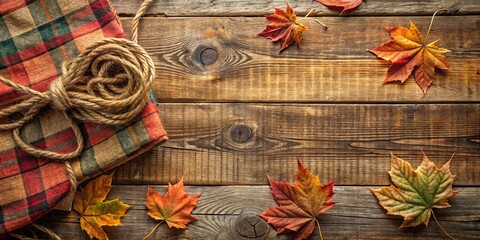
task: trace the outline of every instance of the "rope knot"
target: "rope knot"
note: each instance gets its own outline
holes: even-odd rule
[[[0,81],[18,91],[31,95],[32,97],[0,110],[0,118],[23,112],[23,117],[12,123],[0,124],[0,130],[13,130],[13,137],[19,146],[31,154],[48,158],[66,160],[78,156],[83,148],[83,139],[79,128],[73,119],[85,122],[92,122],[100,124],[113,125],[126,124],[138,115],[147,103],[151,83],[154,78],[154,65],[152,60],[142,47],[137,44],[126,39],[114,38],[107,38],[95,43],[86,49],[75,59],[62,65],[62,76],[51,82],[48,91],[42,93],[0,77]],[[20,137],[20,129],[46,106],[50,104],[52,108],[63,112],[76,136],[77,144],[77,149],[69,153],[60,153],[39,149],[23,141]]]
[[[49,97],[51,101],[52,108],[62,111],[66,111],[66,110],[71,108],[72,106],[72,102],[69,97],[66,91],[63,81],[63,77],[59,77],[58,79],[52,82],[51,83],[49,87],[48,94]]]
[[[151,84],[155,76],[155,68],[152,60],[143,48],[137,44],[138,30],[138,23],[145,10],[152,0],[144,0],[133,20],[132,27],[132,41],[120,38],[109,38],[101,40],[86,48],[77,58],[70,62],[63,62],[62,67],[62,76],[51,82],[48,91],[43,93],[18,84],[0,76],[0,82],[11,87],[15,90],[32,96],[32,97],[0,110],[0,119],[26,111],[20,119],[11,123],[0,124],[0,130],[11,130],[14,141],[24,150],[33,155],[64,161],[69,181],[71,185],[71,191],[75,191],[78,182],[69,160],[79,155],[83,149],[84,144],[80,129],[72,117],[78,120],[113,125],[126,123],[132,120],[144,107],[147,102]],[[69,153],[60,153],[39,149],[24,141],[20,136],[20,129],[37,114],[49,103],[53,108],[62,112],[76,137],[77,149]]]

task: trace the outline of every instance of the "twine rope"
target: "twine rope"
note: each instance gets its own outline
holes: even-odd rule
[[[84,148],[84,142],[81,131],[75,120],[110,125],[116,125],[128,123],[141,112],[147,103],[150,87],[155,77],[155,69],[153,61],[144,49],[137,44],[138,32],[138,25],[141,17],[148,6],[154,0],[144,0],[133,19],[132,32],[132,41],[121,38],[107,38],[99,41],[86,48],[78,57],[71,61],[62,63],[62,75],[52,82],[46,92],[40,92],[16,83],[0,76],[0,82],[12,88],[16,91],[31,96],[0,110],[0,118],[9,117],[21,113],[21,118],[12,122],[0,124],[0,130],[11,130],[13,138],[17,145],[28,153],[37,156],[64,162],[69,182],[71,183],[71,191],[75,191],[77,186],[77,180],[69,160],[78,156]],[[23,139],[21,135],[21,129],[39,113],[48,104],[54,109],[63,113],[66,121],[74,133],[76,141],[76,149],[67,153],[61,153],[37,148]]]
[[[0,118],[7,117],[28,109],[19,120],[10,123],[0,124],[0,130],[12,130],[13,139],[22,149],[33,155],[64,161],[68,178],[71,185],[70,192],[76,191],[77,181],[75,174],[69,160],[79,155],[84,147],[83,138],[79,127],[73,118],[82,121],[111,125],[124,124],[132,120],[143,108],[147,103],[151,84],[155,77],[155,70],[153,61],[143,48],[137,44],[138,32],[138,25],[141,17],[146,9],[153,0],[144,0],[133,20],[132,29],[132,42],[126,39],[108,38],[95,43],[86,49],[75,60],[62,63],[62,76],[51,82],[48,92],[40,92],[15,83],[0,76],[0,82],[31,97],[8,107],[0,110]],[[77,148],[69,153],[60,153],[36,148],[22,139],[20,133],[21,128],[34,117],[47,105],[51,105],[52,108],[61,111],[76,137]],[[55,240],[62,240],[59,236],[49,229],[41,225],[33,223],[30,225]],[[37,239],[36,233],[32,231],[33,239],[20,234],[10,233],[11,236],[23,240]]]
[[[62,65],[62,75],[52,82],[46,92],[40,92],[18,84],[0,76],[0,82],[20,92],[31,95],[32,97],[0,110],[0,117],[4,117],[27,110],[20,119],[14,122],[0,125],[0,130],[13,130],[13,138],[18,145],[30,154],[51,159],[64,160],[70,159],[79,155],[83,148],[83,138],[80,130],[73,118],[80,121],[111,125],[125,124],[132,120],[143,108],[147,102],[151,83],[154,78],[154,64],[144,49],[134,42],[125,39],[115,38],[107,38],[91,45],[75,59]],[[60,153],[39,149],[24,141],[20,135],[21,128],[34,117],[47,105],[58,111],[62,111],[66,120],[76,136],[77,149],[68,153]]]
[[[33,223],[32,224],[28,226],[31,226],[40,232],[42,232],[44,233],[52,239],[55,240],[62,240],[60,237],[51,230],[48,228],[39,224]],[[30,229],[32,233],[33,237],[28,237],[20,234],[10,233],[11,236],[21,240],[37,240],[39,239],[35,232],[34,232],[32,228],[30,228]]]

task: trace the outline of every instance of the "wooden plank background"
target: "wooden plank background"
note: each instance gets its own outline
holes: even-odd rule
[[[254,239],[294,239],[287,235],[276,235],[276,231],[260,219],[260,223],[252,221],[254,225],[246,229],[242,227],[241,223],[245,218],[255,219],[257,213],[264,211],[275,204],[271,196],[269,186],[204,186],[186,187],[186,191],[191,194],[203,193],[193,214],[200,219],[188,225],[188,229],[184,231],[169,231],[165,225],[159,227],[151,239]],[[386,215],[384,210],[380,207],[367,186],[336,186],[334,199],[338,204],[320,217],[324,239],[387,239],[442,239],[447,239],[432,219],[428,227],[421,227],[406,229],[399,229],[402,219]],[[104,227],[110,239],[141,239],[158,223],[146,215],[147,210],[144,204],[147,186],[129,185],[116,185],[109,194],[112,199],[118,197],[132,205],[127,216],[122,219],[123,225],[116,227]],[[480,209],[477,199],[480,193],[479,188],[465,187],[459,189],[463,191],[450,201],[454,207],[435,211],[441,223],[450,233],[458,239],[476,239],[480,238],[478,218]],[[66,239],[89,239],[80,228],[78,215],[74,213],[67,214],[56,211],[44,218],[44,224]],[[253,227],[257,233],[257,237],[245,237]],[[155,190],[165,192],[166,186],[154,186]],[[320,239],[316,230],[310,239]]]
[[[431,18],[430,16],[401,18],[395,17],[330,17],[318,18],[331,27],[326,31],[314,22],[307,24],[312,28],[305,33],[302,49],[298,49],[294,46],[279,54],[279,46],[261,37],[255,37],[264,27],[267,22],[263,17],[236,18],[196,17],[194,22],[191,18],[145,18],[140,27],[140,43],[152,56],[155,62],[158,75],[158,84],[154,85],[155,94],[161,102],[289,102],[466,102],[480,102],[479,69],[480,36],[478,32],[478,16],[443,16],[437,17],[429,40],[439,39],[440,46],[447,47],[453,52],[448,54],[453,71],[444,74],[439,73],[425,96],[412,78],[403,84],[383,84],[383,78],[389,65],[387,61],[379,60],[365,49],[372,49],[391,38],[383,26],[408,26],[410,21],[415,22],[418,28],[425,33]],[[206,48],[217,49],[218,59],[214,64],[204,65],[197,55]],[[130,32],[130,18],[126,18],[124,26],[126,31]],[[161,31],[151,31],[147,29],[161,29]]]
[[[480,110],[477,104],[296,104],[217,103],[174,103],[159,105],[165,114],[162,119],[170,135],[170,141],[142,156],[139,161],[133,161],[116,171],[115,181],[120,184],[156,184],[179,180],[183,174],[187,184],[215,185],[236,184],[268,184],[266,174],[281,181],[293,181],[297,156],[325,181],[331,179],[342,185],[388,185],[391,181],[386,177],[390,166],[389,151],[415,164],[419,164],[422,158],[421,148],[440,166],[456,153],[451,167],[458,176],[455,183],[461,185],[477,185],[480,181],[480,152],[478,148],[480,128],[478,122]],[[238,126],[247,126],[252,129],[251,137],[245,142],[234,141],[231,135]]]
[[[438,165],[442,165],[454,154],[451,169],[457,176],[454,187],[463,191],[451,200],[452,208],[434,210],[442,225],[457,239],[480,239],[480,233],[480,107],[480,2],[476,0],[411,1],[367,0],[357,10],[341,15],[313,1],[290,1],[300,17],[314,7],[318,10],[312,15],[329,26],[328,31],[313,22],[306,22],[310,29],[305,33],[301,50],[294,46],[278,54],[279,45],[256,35],[269,22],[262,16],[273,12],[274,7],[285,8],[286,2],[278,0],[262,1],[254,0],[184,1],[156,0],[140,23],[139,42],[153,58],[156,64],[157,78],[153,86],[170,140],[117,169],[114,176],[114,186],[108,198],[118,197],[133,207],[123,219],[124,225],[106,229],[111,239],[141,239],[157,224],[147,216],[144,204],[147,184],[163,192],[167,182],[177,182],[183,175],[189,194],[203,193],[193,214],[201,220],[191,223],[186,231],[169,231],[164,225],[158,229],[151,239],[292,239],[292,235],[280,235],[256,214],[275,205],[267,181],[267,175],[277,180],[293,182],[297,157],[324,182],[336,180],[334,201],[339,204],[320,217],[324,239],[447,239],[432,219],[428,227],[399,229],[402,219],[387,214],[368,189],[391,184],[388,174],[391,152],[415,165],[420,163],[423,151]],[[433,12],[440,8],[447,8],[447,13],[436,17],[428,40],[439,40],[438,45],[453,50],[447,55],[452,71],[438,72],[432,85],[424,95],[411,77],[402,85],[397,83],[383,84],[383,78],[389,65],[367,51],[390,39],[385,26],[408,26],[411,20],[425,34]],[[51,228],[65,239],[89,239],[80,229],[78,215],[56,211],[43,219],[42,223]],[[122,19],[125,31],[130,32],[132,19],[141,1],[111,0]],[[316,230],[311,239],[319,239]],[[201,54],[209,51],[209,57]]]

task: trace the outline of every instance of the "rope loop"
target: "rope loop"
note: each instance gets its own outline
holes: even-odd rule
[[[156,75],[153,62],[144,49],[130,40],[118,38],[108,38],[97,42],[90,46],[75,59],[62,65],[62,76],[51,82],[48,90],[43,93],[12,82],[7,79],[0,77],[0,81],[18,91],[33,96],[1,110],[0,117],[10,116],[16,113],[21,113],[27,109],[22,118],[12,123],[0,124],[0,129],[7,130],[13,130],[14,139],[20,147],[31,154],[52,159],[64,160],[76,157],[81,151],[83,147],[83,141],[80,130],[71,117],[82,122],[91,122],[109,125],[116,125],[128,123],[142,110],[147,103],[151,84]],[[43,109],[49,103],[53,109],[63,112],[77,138],[77,149],[70,153],[64,154],[39,149],[25,142],[20,136],[20,129]]]
[[[155,69],[153,61],[143,48],[137,44],[139,21],[146,9],[153,0],[144,0],[133,20],[132,27],[132,41],[121,38],[107,38],[99,41],[88,47],[74,60],[62,63],[62,75],[50,83],[49,89],[45,92],[40,92],[14,82],[0,76],[0,82],[12,88],[16,91],[30,96],[19,101],[0,110],[0,119],[19,114],[24,116],[9,123],[0,123],[0,130],[11,130],[13,139],[22,149],[33,155],[51,159],[64,161],[66,171],[71,187],[71,191],[75,191],[77,186],[77,179],[69,160],[78,156],[83,150],[84,142],[80,128],[74,119],[81,121],[110,125],[126,124],[139,114],[148,101],[150,88],[155,76]],[[48,104],[54,109],[62,112],[75,135],[77,147],[71,153],[61,153],[40,149],[24,141],[21,136],[21,129]]]

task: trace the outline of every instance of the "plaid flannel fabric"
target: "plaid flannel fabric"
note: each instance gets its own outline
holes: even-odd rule
[[[51,81],[55,80],[60,74],[62,62],[73,59],[90,44],[105,37],[125,37],[116,16],[107,0],[0,0],[0,75],[38,91],[45,91]],[[40,217],[53,207],[68,193],[70,186],[67,177],[64,164],[45,159],[33,157],[18,147],[13,140],[11,131],[0,131],[0,234],[12,231],[30,223]],[[72,164],[78,180],[81,181],[121,164],[167,138],[161,123],[156,103],[153,99],[129,125],[107,126],[90,123],[79,124],[86,144],[79,158],[73,160]],[[21,130],[21,136],[27,141],[40,148],[58,152],[70,152],[76,148],[75,137],[61,113],[50,109],[45,109]],[[24,97],[29,97],[18,93],[0,83],[0,108],[7,106]],[[11,119],[0,119],[1,124]]]

